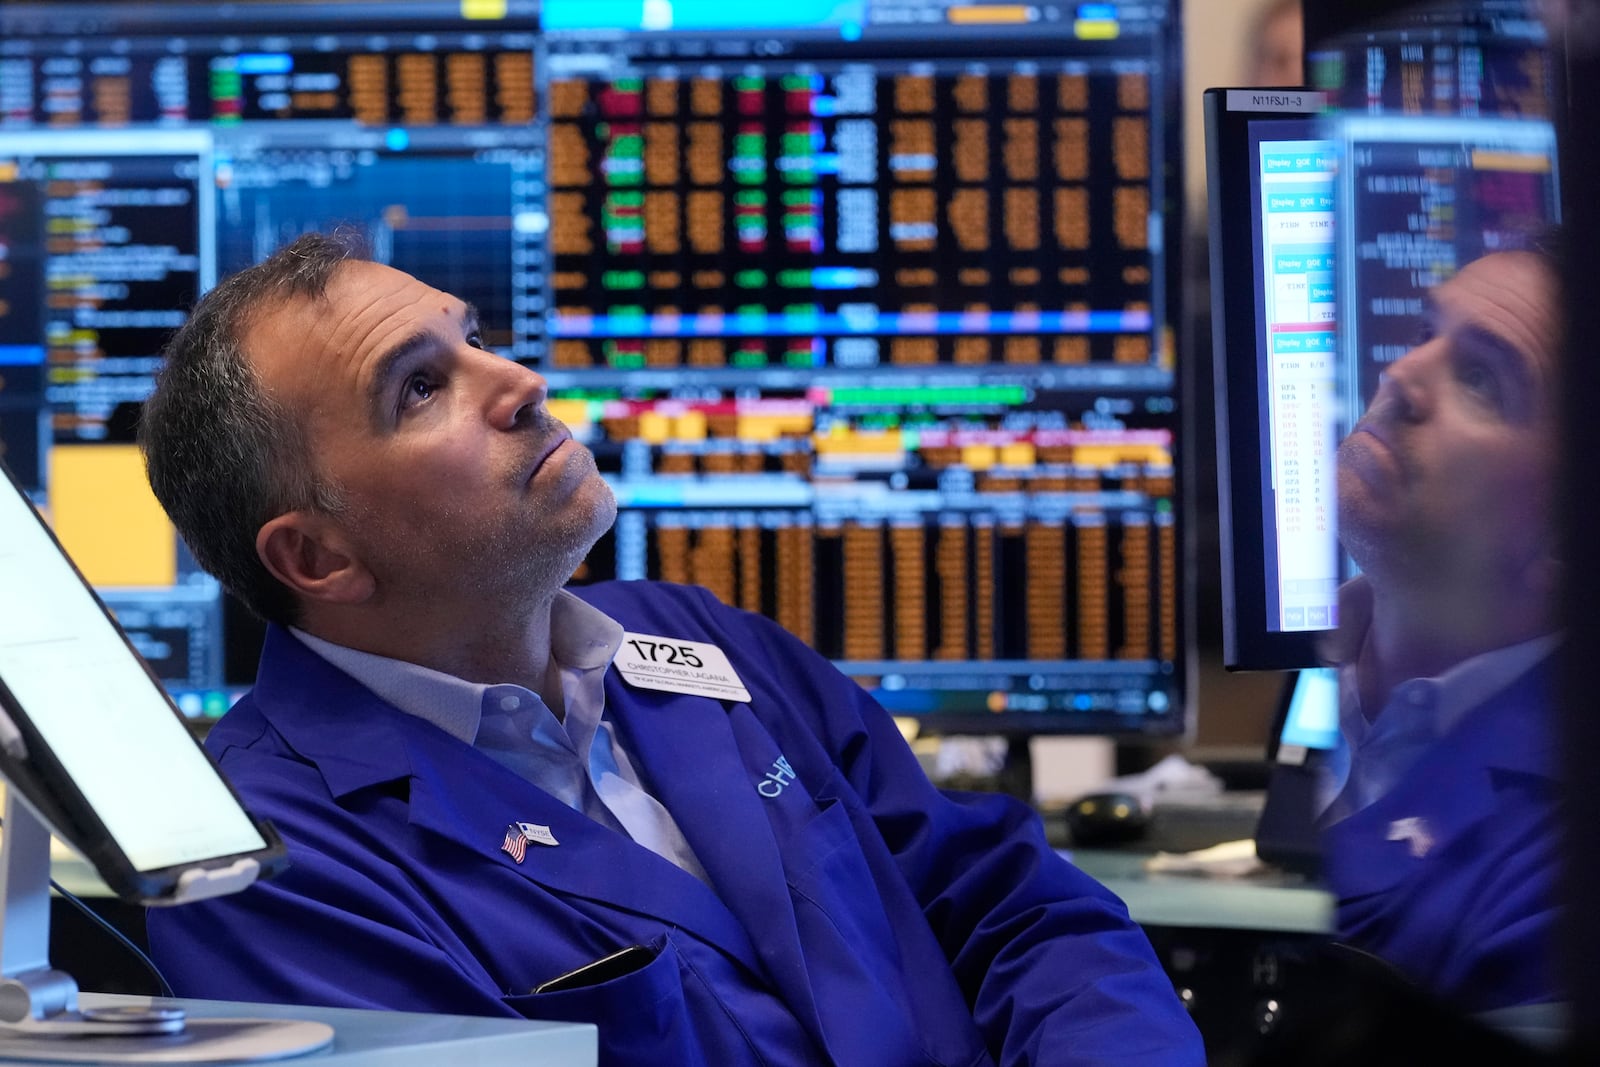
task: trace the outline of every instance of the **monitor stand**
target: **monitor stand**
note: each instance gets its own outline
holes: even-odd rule
[[[334,1031],[327,1024],[289,1020],[207,1018],[189,1020],[178,1006],[121,1007],[78,1010],[78,986],[72,976],[49,967],[48,950],[50,911],[50,831],[13,786],[5,791],[4,826],[0,830],[0,1058],[72,1063],[183,1062],[195,1063],[282,1059],[322,1048],[332,1042]]]

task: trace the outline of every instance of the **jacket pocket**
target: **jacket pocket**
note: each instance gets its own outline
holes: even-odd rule
[[[742,1065],[759,1062],[746,1037],[722,1008],[706,1003],[698,980],[691,978],[692,992],[686,993],[685,978],[692,973],[671,934],[664,933],[645,946],[656,954],[645,966],[604,982],[558,991],[507,996],[503,1002],[528,1019],[592,1023],[598,1028],[600,1064],[695,1063]]]

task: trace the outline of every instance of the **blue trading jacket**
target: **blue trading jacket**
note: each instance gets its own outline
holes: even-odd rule
[[[290,848],[290,870],[235,896],[150,913],[149,934],[156,957],[182,996],[597,1022],[603,1063],[834,1064],[886,1067],[897,1064],[1203,1064],[1203,1047],[1144,936],[1115,897],[1050,851],[1029,808],[1001,797],[942,794],[930,785],[888,715],[857,686],[769,620],[726,608],[702,590],[651,583],[609,583],[574,591],[634,632],[710,642],[724,650],[753,698],[748,704],[633,688],[612,669],[606,677],[607,709],[647,786],[672,812],[716,888],[574,811],[473,748],[386,704],[278,628],[268,634],[256,688],[215,726],[206,743],[254,812],[274,822]],[[533,986],[635,943],[656,953],[644,968],[594,987],[533,995]],[[529,845],[522,864],[500,848],[511,822],[547,824],[558,846]]]
[[[1561,838],[1559,772],[1555,733],[1553,657],[1475,709],[1427,751],[1394,789],[1366,808],[1326,829],[1324,838],[1326,878],[1338,899],[1338,928],[1342,938],[1387,960],[1423,988],[1467,1011],[1476,1012],[1559,999],[1553,947]]]

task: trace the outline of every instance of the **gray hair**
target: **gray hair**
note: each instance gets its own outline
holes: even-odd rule
[[[254,544],[263,523],[296,509],[337,515],[346,509],[341,489],[318,475],[301,422],[265,391],[243,348],[243,337],[260,315],[293,299],[320,300],[341,263],[367,258],[354,235],[307,233],[259,264],[226,278],[199,301],[185,325],[167,342],[165,361],[140,419],[139,440],[152,488],[197,562],[259,617],[288,626],[298,620],[300,608],[294,594],[262,564]]]

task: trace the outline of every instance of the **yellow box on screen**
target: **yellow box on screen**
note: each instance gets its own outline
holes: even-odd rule
[[[175,583],[177,562],[176,533],[145,480],[142,457],[135,445],[57,445],[49,453],[50,518],[58,539],[90,583],[99,586],[163,586]]]

